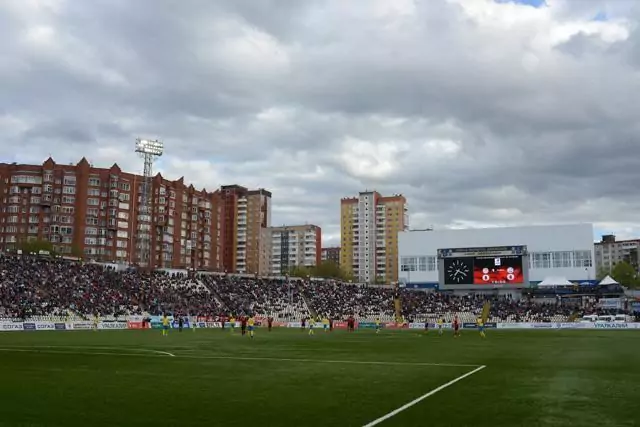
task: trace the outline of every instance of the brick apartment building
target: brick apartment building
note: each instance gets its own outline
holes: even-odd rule
[[[322,256],[321,254],[322,261],[330,261],[335,263],[339,265],[340,263],[340,253],[341,249],[338,245],[338,247],[328,247],[322,248]]]
[[[224,188],[210,192],[205,189],[197,190],[191,185],[185,185],[183,177],[175,181],[168,180],[157,174],[152,179],[151,215],[140,215],[139,205],[143,186],[143,177],[121,171],[117,164],[108,168],[95,168],[84,158],[75,165],[60,165],[49,158],[42,165],[0,164],[0,252],[19,248],[22,242],[37,241],[50,241],[56,252],[107,262],[139,264],[142,257],[135,240],[142,233],[149,233],[151,244],[151,266],[161,268],[193,268],[216,271],[263,272],[238,265],[223,257],[231,246],[237,246],[235,228],[227,226],[227,211],[237,212],[237,207],[225,197]],[[224,233],[229,230],[233,231],[230,237]]]

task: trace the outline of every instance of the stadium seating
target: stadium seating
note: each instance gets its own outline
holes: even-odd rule
[[[314,281],[307,283],[297,280],[286,281],[281,278],[266,278],[200,273],[195,276],[180,272],[157,271],[152,273],[133,270],[118,271],[100,264],[82,264],[63,260],[25,256],[17,257],[0,255],[0,320],[22,318],[46,321],[63,319],[74,320],[86,319],[97,314],[107,319],[116,320],[132,315],[156,315],[164,312],[196,316],[235,316],[251,314],[263,317],[272,317],[277,321],[298,321],[303,318],[314,316],[342,319],[352,316],[361,321],[379,319],[385,323],[395,320],[394,289],[327,281]],[[474,322],[481,313],[486,300],[491,300],[490,322],[561,322],[583,314],[600,314],[595,300],[582,310],[556,303],[539,303],[532,296],[518,300],[507,297],[490,297],[479,295],[458,296],[441,292],[400,290],[402,314],[406,321],[435,321],[441,318],[448,322],[457,315],[462,322]],[[603,314],[618,314],[609,311]]]

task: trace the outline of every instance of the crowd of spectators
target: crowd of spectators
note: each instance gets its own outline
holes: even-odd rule
[[[190,313],[194,315],[206,315],[219,310],[219,306],[211,298],[208,289],[184,275],[160,272],[144,273],[136,271],[118,271],[96,264],[87,264],[31,257],[14,257],[0,256],[0,317],[69,316],[77,315],[84,316],[98,315],[115,317],[147,313],[158,314],[165,311]]]
[[[266,317],[273,317],[276,321],[295,320],[309,316],[309,311],[300,291],[299,283],[295,281],[288,283],[281,280],[254,278],[256,277],[225,276],[219,275],[202,274],[197,277],[211,292],[214,297],[224,309],[227,315],[232,315],[236,316],[256,313]]]
[[[395,317],[393,297],[393,290],[388,288],[371,287],[327,281],[328,282],[312,282],[302,286],[303,292],[309,303],[320,317],[339,318],[343,319],[351,315],[358,319],[363,318],[373,319],[377,318],[389,320]]]
[[[472,321],[481,314],[487,302],[491,301],[489,317],[490,321],[528,321],[545,322],[564,321],[587,314],[598,313],[596,301],[579,307],[561,303],[560,297],[543,304],[530,297],[514,299],[509,296],[466,295],[462,296],[444,293],[403,290],[326,281],[305,283],[300,281],[208,274],[191,275],[158,271],[148,272],[132,269],[118,271],[100,264],[84,264],[56,259],[32,257],[10,257],[0,255],[0,318],[24,318],[40,316],[87,316],[98,315],[112,317],[135,315],[157,315],[165,312],[196,316],[238,316],[251,314],[273,318],[278,321],[297,320],[311,316],[344,319],[350,316],[360,319],[389,321],[396,318],[396,299],[402,301],[398,305],[402,318],[409,321],[432,321],[442,318],[449,321],[457,314],[463,322]]]

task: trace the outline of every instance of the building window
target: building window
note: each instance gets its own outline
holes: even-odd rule
[[[427,257],[419,257],[418,260],[418,271],[424,272],[427,271]]]
[[[417,271],[417,257],[401,257],[401,271]]]
[[[560,251],[558,252],[553,252],[553,268],[572,268],[572,259],[570,251]]]
[[[99,199],[95,198],[88,198],[87,201],[87,205],[92,206],[98,206],[100,203]]]
[[[41,184],[42,182],[42,178],[38,176],[18,175],[14,175],[11,179],[11,183],[18,183],[37,184]]]
[[[577,268],[585,268],[592,267],[592,262],[591,251],[573,251],[574,258],[573,262],[574,260],[573,266]]]

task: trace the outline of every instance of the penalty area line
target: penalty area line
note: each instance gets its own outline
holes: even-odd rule
[[[239,356],[226,356],[204,355],[185,355],[181,354],[176,356],[178,358],[201,359],[226,360],[253,361],[293,362],[304,363],[320,363],[343,364],[366,365],[401,366],[447,367],[471,367],[475,368],[480,365],[462,364],[436,363],[420,362],[367,361],[349,360],[330,360],[316,359],[294,358],[261,357]]]
[[[340,364],[367,365],[396,366],[435,367],[459,367],[476,368],[480,365],[418,362],[386,361],[331,360],[315,359],[295,358],[259,357],[238,356],[194,355],[176,354],[164,351],[147,349],[124,349],[127,350],[139,351],[138,353],[128,352],[74,351],[74,349],[97,350],[123,350],[115,347],[97,347],[47,346],[49,347],[40,346],[31,348],[9,347],[0,348],[0,352],[20,352],[60,354],[100,355],[119,356],[147,357],[158,356],[168,356],[178,359],[213,360],[250,361],[284,362],[301,363],[317,363]],[[69,349],[73,351],[64,351],[64,349]]]
[[[372,427],[377,425],[383,422],[408,409],[427,398],[451,386],[459,381],[472,375],[487,367],[483,365],[458,377],[440,386],[417,398],[400,407],[377,419],[369,423],[364,425],[363,427]]]

